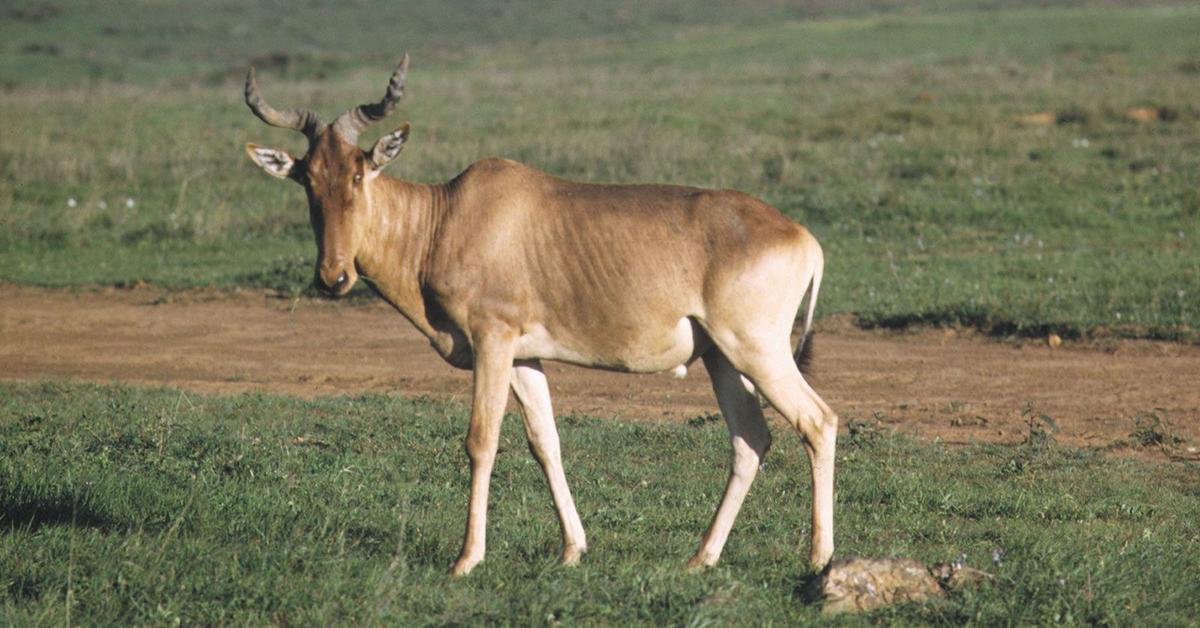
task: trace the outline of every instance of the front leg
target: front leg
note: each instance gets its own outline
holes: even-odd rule
[[[560,521],[563,539],[562,563],[569,565],[577,564],[587,548],[584,531],[566,480],[561,459],[560,443],[552,409],[548,383],[539,361],[521,361],[514,365],[512,387],[523,414],[525,427],[531,451],[542,467],[549,485],[554,505]]]
[[[464,575],[484,559],[485,549],[486,523],[490,477],[497,452],[500,429],[510,385],[514,351],[514,335],[507,332],[494,331],[476,335],[474,346],[473,381],[473,401],[466,448],[471,464],[471,480],[466,533],[461,554],[452,567],[453,575]]]

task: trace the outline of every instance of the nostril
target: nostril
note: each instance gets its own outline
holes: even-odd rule
[[[348,280],[347,274],[344,270],[338,277],[336,281],[335,287],[340,287],[345,284]]]

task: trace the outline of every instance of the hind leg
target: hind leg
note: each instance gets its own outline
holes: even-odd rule
[[[835,455],[838,417],[806,382],[790,356],[785,353],[762,371],[753,370],[750,377],[764,396],[802,435],[810,463],[812,478],[812,520],[810,554],[810,564],[814,570],[822,570],[832,557],[834,546],[833,538],[834,482]]]
[[[765,398],[801,434],[809,458],[812,476],[812,520],[810,554],[810,565],[817,570],[822,569],[831,559],[833,551],[834,468],[838,417],[806,382],[795,363],[785,333],[776,341],[764,341],[760,337],[716,332],[711,336],[736,369],[746,375]]]
[[[713,565],[717,562],[745,497],[756,475],[762,460],[770,446],[771,436],[756,398],[743,387],[741,376],[719,349],[714,347],[703,356],[720,409],[727,423],[730,432],[732,451],[731,468],[724,495],[696,554],[688,563],[692,569]]]

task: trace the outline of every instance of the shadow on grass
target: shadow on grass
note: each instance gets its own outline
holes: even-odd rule
[[[118,528],[115,522],[93,509],[77,496],[57,496],[23,500],[19,499],[6,499],[0,506],[0,532],[5,534],[21,531],[35,532],[44,527],[72,526],[83,529],[93,529],[106,534]]]
[[[1084,335],[1079,326],[1071,323],[1025,323],[995,318],[993,315],[981,309],[967,308],[960,309],[944,308],[893,315],[859,315],[855,321],[856,325],[865,329],[877,329],[900,330],[921,327],[962,327],[975,329],[989,336],[996,337],[1044,337],[1051,333],[1057,334],[1064,339],[1076,340]]]
[[[974,329],[993,338],[1044,338],[1054,333],[1065,340],[1094,340],[1108,338],[1142,339],[1192,343],[1200,342],[1200,330],[1184,325],[1146,325],[1136,324],[1091,326],[1073,322],[1052,321],[1042,322],[1001,318],[981,307],[961,305],[929,309],[892,315],[872,314],[860,314],[855,317],[855,325],[864,329],[884,329],[898,331],[917,328],[952,328],[957,327]]]

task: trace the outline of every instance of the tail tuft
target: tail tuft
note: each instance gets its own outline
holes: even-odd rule
[[[806,380],[812,380],[814,375],[813,366],[813,333],[810,329],[799,341],[794,357],[797,366]]]

